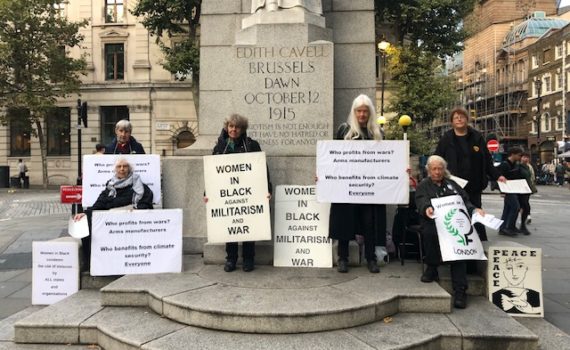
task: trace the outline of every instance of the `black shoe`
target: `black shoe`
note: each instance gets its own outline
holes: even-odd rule
[[[439,279],[437,267],[433,266],[428,266],[424,272],[421,277],[421,281],[425,283],[430,283],[434,281],[439,281]]]
[[[236,262],[231,260],[227,260],[224,266],[224,271],[227,272],[231,272],[235,270],[236,268]]]
[[[379,273],[380,271],[379,267],[378,266],[377,261],[373,260],[369,260],[367,263],[367,266],[370,273]]]
[[[337,271],[341,273],[347,273],[348,271],[348,261],[344,260],[339,260],[337,266]]]
[[[254,270],[254,261],[252,260],[244,260],[242,269],[243,269],[244,272],[250,272]]]
[[[520,231],[523,235],[530,235],[531,233],[525,226],[521,226]]]
[[[467,305],[467,295],[465,291],[466,290],[457,290],[455,291],[454,302],[454,307],[460,309],[465,309]]]
[[[511,230],[517,234],[522,234],[523,232],[519,229],[515,227],[511,229]]]
[[[502,229],[499,231],[499,235],[503,235],[512,237],[517,236],[517,233],[510,229],[504,228],[506,229]]]

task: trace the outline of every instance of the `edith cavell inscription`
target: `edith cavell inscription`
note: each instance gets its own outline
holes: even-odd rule
[[[240,112],[249,117],[250,121],[248,135],[259,141],[263,149],[274,155],[314,155],[317,140],[332,139],[333,87],[333,44],[325,41],[318,41],[313,43],[287,46],[236,46],[234,51],[237,64],[239,88],[234,89],[234,99]]]

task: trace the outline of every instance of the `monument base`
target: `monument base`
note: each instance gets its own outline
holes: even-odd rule
[[[242,20],[242,28],[244,29],[259,24],[283,24],[304,23],[319,26],[325,28],[325,18],[307,11],[298,7],[289,9],[277,11],[259,11],[249,16]]]

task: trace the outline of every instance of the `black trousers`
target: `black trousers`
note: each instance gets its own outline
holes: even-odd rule
[[[422,225],[422,238],[424,249],[424,259],[427,265],[432,267],[436,267],[442,264],[440,247],[435,223],[433,220],[423,220]],[[466,290],[468,286],[467,279],[467,261],[453,261],[448,263],[451,268],[451,272],[452,286],[453,290]]]
[[[365,257],[368,261],[376,261],[375,249],[376,243],[375,207],[372,205],[357,205],[358,211],[356,219],[358,220],[358,228],[356,233],[363,235],[364,239]],[[349,252],[349,240],[338,239],[338,252],[339,260],[348,260]]]
[[[529,204],[530,194],[519,194],[518,197],[519,203],[522,210],[521,215],[521,225],[523,228],[526,224],[526,220],[530,214],[531,210],[530,203]]]
[[[255,242],[251,241],[243,242],[242,247],[242,255],[244,261],[249,260],[253,260],[255,255]],[[226,244],[226,251],[227,255],[226,260],[231,261],[237,261],[238,257],[238,242],[230,242]]]

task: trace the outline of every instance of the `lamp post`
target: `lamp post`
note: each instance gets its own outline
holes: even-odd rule
[[[540,149],[541,127],[541,104],[542,100],[541,95],[542,81],[541,79],[537,79],[534,81],[538,96],[537,101],[537,114],[536,118],[537,132],[537,155],[539,162],[540,160]]]
[[[381,76],[381,101],[380,116],[384,116],[384,101],[385,79],[385,73],[386,59],[387,51],[390,47],[390,43],[384,40],[382,40],[378,45],[378,49],[380,53],[381,57],[381,72],[380,70]]]
[[[376,123],[380,126],[380,130],[382,137],[383,140],[385,135],[384,126],[386,122],[386,118],[382,115],[378,115],[376,119]]]
[[[408,115],[401,115],[399,118],[398,123],[403,129],[404,133],[403,136],[403,140],[407,140],[407,131],[408,127],[412,124],[412,120],[410,116]]]

